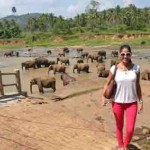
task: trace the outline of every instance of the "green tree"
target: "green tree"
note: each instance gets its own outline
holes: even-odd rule
[[[16,7],[14,5],[12,8],[12,13],[15,15],[17,11]]]
[[[98,24],[98,16],[99,18],[98,11],[99,6],[100,8],[100,3],[98,1],[92,0],[90,2],[90,3],[86,8],[88,23],[89,29],[90,27],[93,32],[94,30]]]
[[[37,20],[33,17],[29,17],[27,25],[27,29],[32,32],[39,30],[38,29]]]

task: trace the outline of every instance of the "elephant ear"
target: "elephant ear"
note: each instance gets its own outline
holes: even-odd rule
[[[40,77],[38,80],[37,78],[37,83],[39,90],[40,93],[44,93],[42,83]]]

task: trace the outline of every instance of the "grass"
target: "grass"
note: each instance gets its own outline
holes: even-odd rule
[[[117,47],[121,45],[122,44],[128,44],[132,46],[130,47],[135,47],[146,48],[150,47],[150,37],[142,37],[131,39],[120,39],[104,38],[97,36],[99,35],[89,34],[78,34],[70,35],[52,36],[51,34],[47,34],[39,33],[36,35],[35,33],[34,38],[35,38],[33,43],[32,41],[33,37],[31,34],[29,34],[17,40],[22,40],[26,41],[26,46],[32,47],[53,47],[72,46],[79,46],[77,45],[84,46],[108,46]],[[0,49],[18,49],[24,47],[25,47],[25,45],[10,45],[4,45],[0,44]],[[62,39],[62,41],[56,41],[54,40],[58,38]],[[145,44],[141,45],[142,40],[143,41],[145,41]],[[11,40],[13,40],[12,38]]]
[[[149,140],[145,140],[141,145],[141,146],[143,150],[150,150],[150,141]]]

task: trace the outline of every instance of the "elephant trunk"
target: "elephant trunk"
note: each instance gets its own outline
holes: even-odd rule
[[[30,91],[32,94],[32,83],[30,83]]]
[[[56,82],[54,80],[53,86],[53,90],[55,93],[56,89]]]
[[[77,64],[75,64],[73,68],[73,74],[74,73],[76,72],[74,70],[77,69]]]
[[[73,73],[75,73],[75,70],[74,72],[75,68],[73,68]]]
[[[24,64],[22,62],[22,71],[23,69]]]

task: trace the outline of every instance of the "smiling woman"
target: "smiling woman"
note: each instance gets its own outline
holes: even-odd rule
[[[140,114],[143,110],[143,105],[141,89],[140,82],[140,69],[138,65],[132,63],[131,58],[132,54],[131,49],[129,45],[124,45],[122,46],[121,46],[119,51],[120,59],[120,63],[111,67],[107,82],[106,83],[103,90],[103,95],[114,77],[117,87],[115,95],[113,99],[112,100],[112,108],[116,122],[116,135],[118,142],[118,150],[129,150],[128,146],[132,138],[134,130],[137,111],[137,108]],[[124,114],[125,112],[126,120],[126,135],[124,139],[123,138],[124,115]],[[139,106],[137,106],[137,101],[139,101]],[[115,69],[117,66],[117,70]],[[102,99],[104,100],[104,96]],[[104,102],[102,103],[105,104]]]
[[[122,57],[126,57],[124,56],[129,57],[131,56],[131,53],[121,53],[120,56]]]

